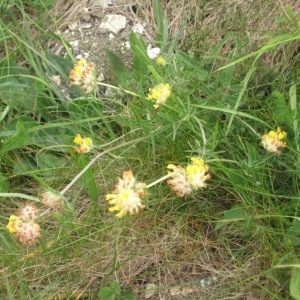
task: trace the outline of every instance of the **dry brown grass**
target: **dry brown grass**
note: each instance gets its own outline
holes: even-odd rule
[[[237,51],[236,39],[241,46],[239,55],[245,55],[257,49],[278,33],[291,32],[295,31],[288,12],[288,6],[292,9],[296,17],[300,17],[300,3],[295,0],[274,0],[268,1],[250,0],[246,1],[242,0],[205,1],[199,0],[163,0],[161,3],[163,14],[168,21],[168,30],[171,41],[183,26],[180,42],[180,46],[185,50],[203,55],[214,52],[218,44],[223,40],[226,35],[232,34],[217,53],[226,58],[230,52]],[[152,38],[156,37],[157,29],[152,0],[134,0],[128,1],[116,0],[117,7],[107,7],[107,12],[112,10],[117,13],[124,14],[133,21],[146,22]],[[53,15],[62,28],[84,14],[84,9],[100,9],[96,0],[68,1],[57,0]],[[297,43],[291,43],[287,47],[282,46],[264,56],[265,63],[271,66],[278,71],[284,71],[293,64],[293,58],[298,49]],[[282,70],[283,66],[287,67]]]

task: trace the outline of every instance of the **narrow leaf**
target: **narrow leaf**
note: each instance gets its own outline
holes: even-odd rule
[[[300,269],[294,267],[291,272],[290,287],[290,293],[293,298],[297,300],[300,300]]]

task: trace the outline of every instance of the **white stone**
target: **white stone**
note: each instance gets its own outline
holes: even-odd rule
[[[73,40],[75,41],[71,41],[69,42],[71,46],[76,47],[80,46],[79,45],[79,41],[77,40]]]
[[[113,33],[109,33],[109,39],[112,40],[116,37],[115,36]]]
[[[84,29],[88,29],[92,27],[92,23],[81,23],[81,28]]]
[[[145,30],[143,25],[139,23],[136,23],[132,28],[132,30],[134,33],[142,35],[143,34]]]
[[[103,8],[108,8],[106,7],[110,6],[114,5],[114,2],[111,0],[94,0],[94,4],[99,5]]]
[[[126,27],[126,17],[121,15],[111,14],[107,15],[106,15],[99,27],[100,31],[105,32],[103,33],[108,33],[108,32],[112,33],[116,35],[118,33]]]
[[[200,282],[201,287],[204,288],[205,288],[206,284],[205,280],[203,279],[201,279]]]

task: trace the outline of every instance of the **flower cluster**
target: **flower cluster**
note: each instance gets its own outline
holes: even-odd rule
[[[279,154],[282,152],[278,149],[281,147],[286,147],[286,143],[281,141],[281,140],[285,138],[286,134],[286,132],[282,131],[280,127],[278,127],[276,131],[271,131],[267,134],[262,136],[262,144],[265,149],[270,152]]]
[[[17,216],[13,215],[10,216],[9,221],[6,227],[21,243],[26,244],[36,244],[37,240],[41,235],[40,225],[35,222],[38,216],[38,211],[35,206],[31,203],[25,203],[22,208],[19,209]]]
[[[64,204],[62,199],[60,195],[51,191],[46,191],[40,195],[40,201],[48,208],[50,208],[54,210],[64,210]]]
[[[80,134],[77,134],[73,141],[76,144],[80,146],[78,147],[74,147],[75,151],[78,153],[86,153],[90,152],[93,146],[93,142],[91,138],[82,138]]]
[[[166,62],[163,56],[158,56],[155,60],[156,64],[158,65],[162,65],[162,66],[166,65]]]
[[[167,181],[171,188],[176,194],[177,196],[182,197],[191,194],[192,191],[201,188],[207,188],[206,180],[212,178],[208,172],[208,167],[205,163],[203,159],[201,158],[192,157],[191,159],[192,163],[188,165],[185,169],[181,166],[177,166],[170,164],[166,167],[172,171],[168,173],[173,177]]]
[[[141,197],[145,196],[145,192],[146,184],[135,181],[137,180],[133,176],[132,171],[125,171],[123,174],[123,179],[118,178],[118,183],[116,184],[115,189],[111,194],[107,194],[106,199],[112,207],[108,210],[112,212],[119,211],[116,215],[119,219],[128,214],[132,215],[139,212],[139,208],[143,209],[145,207],[142,203]]]
[[[80,59],[74,67],[70,72],[69,77],[71,81],[69,86],[76,85],[77,85],[81,87],[83,91],[87,94],[90,93],[95,90],[97,82],[96,81],[96,75],[95,68],[93,63],[89,63],[84,59]]]
[[[169,84],[159,84],[154,87],[149,89],[149,93],[147,97],[147,100],[155,101],[154,108],[159,108],[160,103],[161,104],[164,104],[167,100],[167,99],[171,94],[171,88]]]

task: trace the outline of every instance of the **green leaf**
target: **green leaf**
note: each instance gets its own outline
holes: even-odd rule
[[[0,237],[1,245],[4,246],[7,250],[12,251],[13,251],[13,248],[9,241],[8,241],[4,235],[0,232]]]
[[[0,113],[0,122],[5,118],[10,109],[9,105],[8,107],[7,105],[4,110]]]
[[[157,39],[157,40],[161,42],[163,41],[164,25],[165,27],[164,20],[162,13],[161,5],[159,0],[154,0],[153,3],[153,7],[155,18],[157,25],[158,34]]]
[[[191,73],[195,76],[200,80],[206,80],[208,76],[208,72],[203,69],[202,66],[199,61],[196,60],[185,53],[181,52],[177,52],[177,58],[181,59],[187,66],[191,68]]]
[[[25,111],[32,113],[36,107],[38,93],[45,88],[45,84],[38,78],[32,76],[30,72],[13,61],[6,61],[0,64],[0,94],[1,99],[5,104],[18,111],[24,113]]]
[[[287,12],[288,18],[293,25],[294,25],[296,30],[298,30],[300,26],[298,22],[297,18],[294,12],[292,7],[288,5],[286,10]]]
[[[17,122],[16,125],[16,133],[12,136],[6,139],[3,143],[0,151],[0,155],[2,155],[6,152],[12,150],[20,148],[25,145],[26,137],[27,134],[26,129],[22,123],[21,122]]]
[[[300,268],[295,268],[295,267],[291,269],[290,287],[290,293],[293,298],[297,300],[300,300]]]
[[[9,124],[7,126],[7,130],[10,131],[14,131],[16,127],[18,122],[22,124],[25,128],[27,133],[30,128],[33,128],[40,125],[39,124],[37,121],[30,117],[25,115],[21,116],[19,116],[11,120]],[[32,144],[31,134],[26,134],[26,137],[24,141],[23,145],[28,145]]]
[[[233,222],[242,221],[240,220],[244,221],[246,218],[246,212],[244,208],[239,206],[235,206],[229,210],[225,211],[222,219],[217,222],[215,228],[217,230],[224,226],[225,225]]]
[[[99,117],[99,120],[100,119],[102,115],[103,103],[99,101],[94,101],[90,99],[75,99],[68,102],[67,107],[69,113],[71,117],[75,120],[80,120],[90,118],[94,118]]]
[[[116,295],[115,295],[114,291],[112,291],[110,287],[105,287],[101,289],[98,293],[98,297],[100,297],[100,299],[105,300],[112,300],[116,299]]]
[[[109,50],[107,49],[105,49],[105,51],[108,57],[110,64],[112,73],[115,78],[115,79],[119,85],[123,86],[124,84],[126,87],[133,77],[131,71],[129,70],[118,56]]]
[[[39,169],[42,170],[42,175],[48,177],[55,176],[55,175],[60,168],[65,168],[69,166],[69,162],[67,158],[64,156],[60,156],[54,153],[48,152],[42,152],[41,154],[36,156],[37,164]]]
[[[234,66],[232,66],[222,71],[219,78],[220,78],[220,82],[222,86],[223,87],[227,88],[230,87],[233,77]]]
[[[48,65],[46,69],[49,76],[59,74],[63,80],[67,81],[68,83],[69,79],[69,74],[74,65],[73,62],[65,58],[49,53],[48,52],[45,56],[47,60],[46,62]]]
[[[34,158],[27,156],[29,157],[19,158],[15,163],[13,169],[13,174],[20,175],[26,175],[37,170],[37,165],[35,159],[32,159]]]
[[[62,152],[69,151],[69,147],[66,144],[65,140],[68,139],[67,137],[71,136],[70,140],[73,140],[74,136],[74,133],[72,128],[67,128],[61,127],[59,123],[57,123],[57,127],[45,128],[44,129],[41,125],[41,129],[36,131],[32,134],[32,143],[42,148],[51,148],[56,151]]]
[[[167,45],[169,37],[168,36],[168,24],[166,18],[165,19],[162,13],[162,9],[161,5],[160,0],[153,0],[153,9],[155,18],[157,25],[158,34],[157,39],[160,43],[160,47],[161,51],[165,51],[164,50]],[[179,35],[181,32],[181,30],[179,30]],[[178,37],[175,37],[175,39],[178,39]],[[176,40],[175,43],[177,42]]]
[[[134,300],[134,296],[132,292],[130,291],[123,291],[121,295],[121,300]]]
[[[99,297],[104,300],[111,300],[120,299],[121,294],[121,290],[119,285],[116,283],[112,283],[109,287],[105,287],[101,288],[99,292],[98,293],[98,297]]]
[[[152,65],[148,65],[148,68],[156,82],[160,83],[164,83],[164,79],[163,79]]]
[[[286,233],[286,235],[285,240],[293,246],[295,246],[295,247],[300,245],[300,220],[294,218],[293,225],[289,227]]]
[[[99,197],[98,190],[98,186],[95,178],[95,174],[92,168],[88,168],[85,173],[82,179],[82,180],[84,184],[87,188],[89,194],[92,201],[92,205],[91,208],[92,210],[98,202]],[[81,155],[83,156],[79,156],[78,161],[78,165],[82,170],[88,163],[88,162],[85,156]]]
[[[10,190],[10,186],[8,178],[6,176],[0,172],[0,192],[8,192]]]
[[[136,79],[142,83],[142,85],[147,78],[148,70],[148,65],[153,65],[153,61],[150,58],[147,53],[146,47],[143,40],[137,36],[134,32],[131,32],[129,40],[130,42],[131,49],[133,53],[134,57],[134,71]]]

